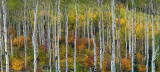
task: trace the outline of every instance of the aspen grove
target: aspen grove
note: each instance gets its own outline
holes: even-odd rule
[[[160,0],[0,0],[0,72],[11,72],[160,72],[160,32]]]

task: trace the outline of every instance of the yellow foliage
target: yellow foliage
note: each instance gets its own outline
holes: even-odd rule
[[[121,18],[123,19],[120,19],[120,24],[125,24],[126,23],[125,19]]]
[[[24,61],[22,61],[19,59],[15,59],[17,58],[13,59],[12,63],[11,64],[13,69],[19,71],[23,68],[23,65]]]

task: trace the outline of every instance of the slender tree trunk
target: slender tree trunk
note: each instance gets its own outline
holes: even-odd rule
[[[26,21],[25,17],[26,13],[26,0],[24,0],[24,40],[25,52],[25,67],[26,69],[26,64],[27,60],[26,62],[27,58],[26,60],[27,56],[27,50],[26,52],[27,48],[26,50],[27,42],[26,29]]]
[[[74,46],[74,72],[76,72],[76,45],[77,33],[77,24],[78,20],[77,19],[78,19],[77,12],[77,4],[75,4],[76,13],[76,22],[75,33]]]
[[[147,32],[147,43],[146,41],[147,48],[146,46],[147,50],[146,48],[147,53],[145,54],[147,54],[146,61],[147,59],[146,68],[146,72],[148,72],[149,64],[149,16],[147,16],[147,26],[146,24]],[[150,8],[149,10],[149,15],[150,13]]]
[[[20,47],[20,40],[21,30],[20,26],[21,28],[20,21],[20,15],[19,15],[18,28],[18,33],[19,45],[19,49]]]
[[[65,7],[66,18],[66,22],[65,29],[66,27],[65,31],[66,43],[66,58],[65,56],[66,62],[66,72],[68,72],[68,21],[69,11],[67,15],[66,6]]]
[[[134,0],[132,0],[132,11],[133,15],[132,13],[133,18],[132,25],[132,72],[134,72],[134,48],[135,50],[134,45],[134,5],[133,7],[134,3]]]
[[[34,48],[34,72],[36,72],[37,66],[37,47],[36,43],[37,39],[36,38],[37,24],[37,19],[38,5],[38,0],[37,0],[35,9],[34,10],[34,30],[32,38],[32,44]]]
[[[130,21],[129,26],[129,56],[131,56],[131,49],[132,51],[131,46],[131,10],[130,13],[130,17],[129,21],[130,19],[129,23]]]
[[[89,25],[90,19],[89,21],[90,13],[88,18],[87,16],[87,26],[88,38],[88,48],[90,51],[90,36],[89,33],[90,35],[89,30]],[[90,12],[90,9],[89,10]]]
[[[52,67],[51,63],[51,59],[52,61],[51,56],[51,45],[50,32],[50,21],[49,20],[50,20],[49,16],[50,14],[49,13],[50,9],[50,5],[49,3],[48,15],[48,23],[47,27],[48,25],[47,29],[48,28],[47,32],[48,36],[47,34],[48,38],[47,43],[48,52],[47,50],[50,60],[49,61],[50,72],[52,72],[52,68],[51,65]]]
[[[13,34],[12,33],[10,37],[11,41],[11,56],[13,56],[13,40],[12,42],[13,38]]]
[[[6,63],[6,72],[9,72],[9,60],[7,48],[7,16],[6,3],[4,0],[2,0],[3,14],[3,19],[4,27],[4,31],[3,35],[4,33],[5,45],[5,49]]]
[[[104,26],[103,13],[103,0],[102,0],[101,4],[102,8],[102,37],[103,49],[103,53],[102,56],[103,54],[102,60],[104,60],[105,47],[104,34]]]
[[[93,34],[93,30],[92,29],[93,29],[93,25],[94,15],[94,5],[92,11],[93,9],[92,14],[91,23],[91,38],[93,39],[94,49],[94,72],[96,72],[97,68],[97,60],[96,49],[96,45],[95,38]],[[88,17],[89,17],[89,16],[88,15]]]
[[[111,42],[111,29],[110,16],[110,5],[108,5],[109,9],[108,7],[109,11],[109,24],[108,25],[109,29],[108,33],[109,31],[108,35],[109,33],[109,48],[110,46],[109,50],[111,55],[111,47],[112,49]]]
[[[147,21],[146,23],[147,19],[147,9],[145,5],[145,14],[146,12],[145,17],[145,59],[146,61],[147,51]]]
[[[126,47],[126,61],[127,59],[127,43],[128,45],[127,40],[127,32],[128,28],[127,30],[128,24],[128,19],[127,21],[128,15],[127,17],[128,13],[128,3],[127,1],[126,12],[126,24],[125,35]]]
[[[60,0],[59,0],[58,7],[58,14],[59,18],[58,29],[58,35],[57,42],[58,54],[58,71],[61,72],[60,67],[60,58],[59,51],[60,53],[59,48],[59,40],[61,37],[60,38],[61,34],[61,23],[60,10]]]
[[[42,22],[43,20],[42,25],[42,34],[41,32],[42,36],[42,45],[45,46],[46,46],[45,43],[45,13],[44,15],[45,11],[43,6],[42,8],[43,14],[42,20],[43,18]]]
[[[102,71],[102,47],[101,43],[102,45],[101,40],[101,21],[100,23],[101,19],[100,16],[101,18],[100,12],[101,14],[100,9],[100,0],[98,0],[99,13],[99,36],[100,48],[100,71]]]
[[[116,25],[115,18],[115,0],[111,0],[112,8],[111,6],[112,16],[112,34],[113,38],[112,47],[112,52],[111,65],[111,72],[116,72],[115,61],[115,29]]]
[[[57,16],[56,18],[57,14],[57,0],[56,0],[55,9],[55,22],[54,26],[55,24],[54,29],[54,31],[55,35],[54,33],[55,37],[54,35],[55,39],[54,37],[55,43],[55,71],[58,72],[57,61],[57,45],[56,41],[57,43],[56,38],[56,31],[57,27],[56,29],[57,25],[56,27],[57,20]]]
[[[120,33],[121,28],[120,25],[120,8],[119,4],[120,6],[120,1],[118,1],[118,9],[119,7],[118,11],[119,15],[118,13],[118,34],[117,32],[118,36],[117,40],[118,42],[117,41],[118,49],[118,54],[117,52],[118,56],[118,69],[119,67],[118,72],[121,71],[121,58],[120,51],[121,47],[120,49],[120,42],[121,44],[120,40],[121,42]]]
[[[52,8],[52,27],[53,35],[52,33],[53,37],[52,43],[53,49],[53,67],[55,63],[55,52],[54,41],[55,37],[54,39],[55,35],[53,34],[55,34],[54,30],[54,26],[53,17],[53,5]]]
[[[86,10],[84,13],[84,21],[83,32],[83,36],[85,39],[85,27],[86,17],[85,19],[86,14],[85,16],[86,12],[85,14]]]
[[[155,72],[155,68],[156,70],[155,65],[156,56],[155,43],[155,37],[154,24],[154,13],[152,0],[150,0],[151,7],[151,11],[152,25],[152,72]]]
[[[2,24],[2,20],[1,11],[1,7],[0,9],[0,42],[1,54],[1,59],[0,57],[1,63],[1,72],[3,72],[3,62],[2,55],[3,54],[2,51],[3,53],[2,49],[3,51],[2,46],[3,48],[2,43],[2,37],[1,32],[2,28],[1,30],[2,26],[1,28]]]

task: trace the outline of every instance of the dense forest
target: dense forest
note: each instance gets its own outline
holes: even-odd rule
[[[160,72],[160,32],[160,0],[0,0],[0,68],[1,72],[65,72],[126,72]]]

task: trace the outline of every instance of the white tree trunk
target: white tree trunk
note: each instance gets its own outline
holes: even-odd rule
[[[129,26],[129,56],[131,56],[131,49],[132,51],[131,46],[131,10],[130,13],[130,17],[129,21],[130,19],[129,23],[130,21]]]
[[[25,67],[26,69],[26,64],[27,60],[26,62],[27,58],[26,60],[27,56],[27,50],[26,52],[27,48],[26,50],[27,43],[27,39],[26,30],[26,21],[25,17],[26,13],[26,0],[24,0],[24,41],[25,53]]]
[[[7,16],[6,3],[4,0],[2,0],[3,14],[3,19],[4,27],[4,31],[3,35],[4,33],[5,45],[5,49],[6,63],[6,72],[9,72],[9,60],[7,48]]]
[[[155,37],[154,24],[154,12],[153,7],[152,0],[150,0],[151,7],[151,11],[152,25],[152,72],[155,72],[155,68],[156,70],[155,65],[156,56],[155,43]]]
[[[101,40],[101,21],[100,23],[101,19],[100,16],[101,18],[100,12],[101,14],[100,9],[100,0],[98,0],[99,13],[99,36],[100,48],[100,71],[102,71],[102,47],[101,43],[102,45]]]
[[[50,16],[49,12],[50,10],[50,6],[49,4],[48,17],[48,23],[47,27],[48,25],[47,30],[48,28],[47,33],[48,34],[47,37],[48,35],[47,39],[48,37],[47,43],[47,47],[48,51],[47,51],[50,59],[49,62],[50,72],[52,72],[51,63],[51,59],[52,61],[51,56],[51,44],[50,31],[50,23],[49,19],[50,21],[49,14]]]
[[[76,45],[77,33],[77,24],[78,20],[77,19],[78,19],[77,12],[77,4],[75,4],[76,13],[76,22],[75,33],[74,46],[74,72],[76,72]]]
[[[53,37],[52,43],[53,49],[53,65],[54,67],[55,59],[55,50],[54,43],[54,39],[55,35],[53,34],[55,34],[54,30],[54,26],[53,17],[53,5],[52,7],[52,27],[53,35],[52,33]]]
[[[96,48],[96,44],[95,39],[93,33],[93,26],[94,14],[94,5],[93,8],[91,21],[91,38],[93,39],[94,49],[94,71],[96,72],[97,66],[97,61]]]
[[[2,51],[3,53],[2,49],[3,51],[2,46],[3,48],[2,43],[2,39],[1,30],[2,20],[1,11],[1,7],[0,10],[0,42],[1,54],[1,59],[0,57],[1,63],[1,72],[3,72],[3,64],[2,53],[3,55]]]
[[[146,66],[146,72],[148,72],[149,62],[149,16],[147,18],[147,23],[146,27],[147,31],[147,43],[146,41],[147,48],[146,46],[147,50],[146,48],[146,55],[147,53],[146,58],[147,61]],[[149,14],[150,14],[150,8],[149,10]]]
[[[68,15],[65,7],[66,19],[65,29],[66,27],[65,31],[66,43],[66,58],[65,56],[66,62],[65,60],[66,64],[66,72],[68,72],[68,20],[69,12]]]
[[[115,29],[116,25],[115,18],[115,0],[111,0],[111,4],[112,4],[111,8],[112,14],[112,34],[113,38],[112,47],[112,52],[111,65],[111,72],[116,72],[115,59]]]
[[[126,24],[125,35],[126,47],[126,61],[127,59],[127,43],[128,45],[127,40],[127,32],[128,28],[127,30],[128,24],[128,19],[127,21],[128,15],[127,17],[128,13],[127,10],[128,12],[128,4],[127,2],[126,11]]]
[[[60,0],[59,0],[58,9],[59,22],[58,25],[58,35],[57,42],[58,54],[58,72],[61,72],[60,67],[60,61],[59,48],[59,41],[61,34],[61,23],[60,10]]]
[[[102,11],[102,40],[103,46],[103,50],[102,50],[103,52],[102,57],[103,55],[102,60],[104,60],[105,47],[104,34],[104,26],[103,13],[103,0],[101,1]]]
[[[34,29],[32,37],[32,44],[34,48],[34,72],[36,72],[37,66],[37,47],[36,43],[37,39],[36,38],[37,24],[37,19],[38,5],[38,0],[37,0],[35,9],[34,10]]]
[[[134,45],[134,5],[133,7],[134,0],[132,0],[132,11],[133,15],[131,16],[133,16],[132,27],[132,72],[134,72],[134,48],[135,50]]]
[[[83,32],[83,36],[85,39],[85,24],[86,20],[85,16],[87,16],[85,14],[86,10],[84,13],[84,21]]]
[[[88,38],[88,48],[90,51],[90,36],[89,33],[90,35],[89,30],[89,25],[90,19],[89,21],[90,13],[88,18],[87,16],[87,26]],[[90,12],[90,9],[89,10]]]
[[[147,21],[146,23],[147,19],[147,10],[145,5],[145,14],[146,12],[145,17],[145,58],[144,58],[146,61],[147,51]]]
[[[55,39],[54,37],[55,43],[55,71],[58,72],[57,61],[57,46],[56,35],[56,31],[57,27],[56,29],[57,25],[56,27],[57,20],[56,22],[57,18],[56,15],[57,17],[57,0],[56,0],[55,9],[55,22],[54,26],[55,24],[54,29],[54,31],[55,35],[54,33],[55,37],[54,35]]]
[[[11,41],[11,56],[13,56],[13,40],[12,42],[13,38],[13,34],[12,33],[10,37]]]

